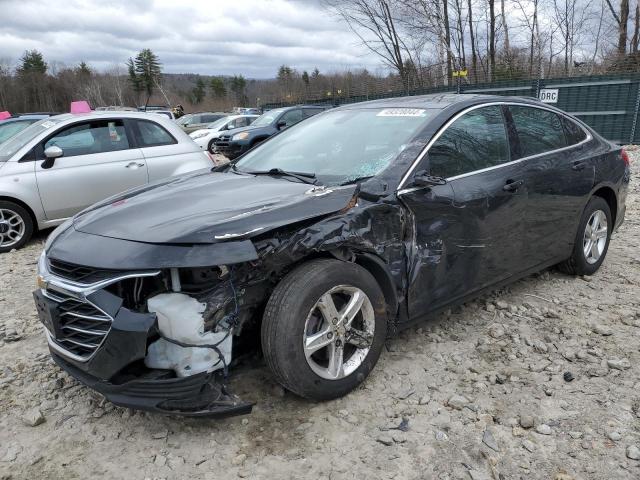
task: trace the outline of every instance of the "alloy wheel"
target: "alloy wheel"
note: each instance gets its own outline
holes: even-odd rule
[[[373,342],[375,327],[375,317],[373,307],[367,295],[361,289],[351,286],[341,285],[333,288],[322,295],[312,308],[306,319],[303,338],[303,348],[308,365],[320,377],[331,380],[338,380],[346,377],[358,369],[368,354]]]
[[[591,215],[586,225],[583,240],[583,250],[586,261],[590,264],[596,264],[601,257],[606,245],[608,234],[607,216],[602,210],[596,210]]]
[[[20,215],[13,210],[2,208],[0,211],[0,247],[9,247],[18,243],[24,236],[26,229],[24,221]]]

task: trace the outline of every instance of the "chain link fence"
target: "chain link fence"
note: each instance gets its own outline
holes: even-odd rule
[[[565,76],[517,80],[513,79],[471,84],[459,77],[450,85],[412,89],[406,92],[401,89],[389,88],[389,84],[375,88],[379,85],[357,85],[347,89],[332,89],[322,93],[309,94],[299,97],[297,101],[277,101],[261,104],[264,110],[303,103],[308,104],[335,106],[377,99],[438,93],[481,94],[537,98],[553,105],[579,118],[609,140],[621,144],[640,144],[640,126],[638,122],[640,103],[640,71],[620,73],[595,75]]]

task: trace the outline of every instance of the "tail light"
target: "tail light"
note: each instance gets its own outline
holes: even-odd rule
[[[630,166],[630,158],[627,152],[623,149],[621,151],[621,157],[624,162],[626,166]]]

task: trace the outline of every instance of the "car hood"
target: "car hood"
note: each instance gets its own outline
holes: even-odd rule
[[[100,203],[81,213],[74,220],[74,227],[77,231],[101,236],[148,243],[192,244],[199,243],[211,243],[250,238],[281,226],[333,213],[345,207],[354,194],[356,187],[352,185],[334,188],[316,187],[283,177],[242,175],[231,173],[214,173],[208,172],[172,178],[155,184],[129,191]]]
[[[239,133],[244,132],[246,131],[251,133],[252,132],[260,130],[267,129],[271,126],[269,125],[265,125],[263,126],[251,126],[241,127],[230,130],[224,132],[225,135],[230,135],[232,136]]]
[[[197,135],[202,134],[207,134],[216,133],[218,132],[211,129],[199,129],[187,134],[192,138]]]

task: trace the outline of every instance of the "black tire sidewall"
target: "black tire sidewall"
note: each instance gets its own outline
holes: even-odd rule
[[[0,201],[0,209],[5,209],[10,210],[18,214],[23,220],[25,227],[25,232],[21,240],[16,244],[6,247],[0,247],[0,254],[3,253],[8,252],[14,249],[18,249],[24,246],[32,236],[34,228],[34,224],[31,216],[25,208],[18,204],[8,201]]]
[[[209,141],[207,149],[209,153],[214,154],[214,153],[213,149],[214,145],[216,139],[213,139]]]
[[[278,308],[276,332],[276,352],[269,352],[275,355],[281,367],[287,370],[285,374],[289,380],[285,386],[299,395],[316,400],[325,400],[340,397],[357,387],[368,375],[374,367],[382,351],[386,337],[386,305],[383,294],[375,279],[368,271],[357,265],[336,260],[326,260],[322,273],[313,276],[305,284],[299,284],[295,295]],[[373,307],[375,318],[375,329],[373,343],[367,355],[360,366],[350,376],[337,380],[328,380],[317,375],[308,364],[303,350],[303,339],[306,317],[322,295],[337,285],[350,285],[361,289],[368,297]]]
[[[573,260],[575,268],[575,272],[579,275],[592,275],[599,269],[605,258],[607,253],[614,225],[610,208],[607,202],[601,197],[594,196],[590,199],[585,208],[579,226],[575,241]],[[604,249],[598,261],[592,264],[588,263],[585,257],[583,249],[583,239],[586,226],[591,216],[597,210],[601,210],[605,213],[607,221],[607,237]]]

